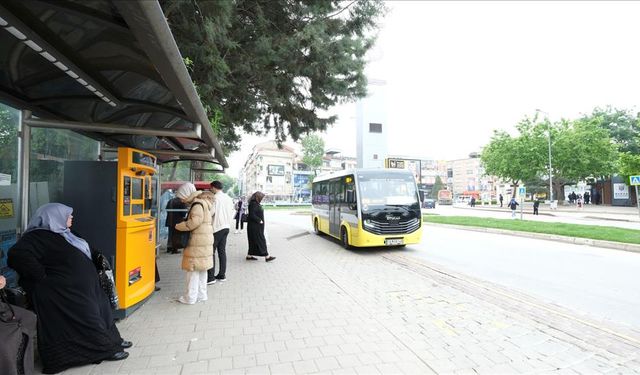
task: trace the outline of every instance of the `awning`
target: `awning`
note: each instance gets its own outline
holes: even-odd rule
[[[157,155],[159,162],[175,160],[204,160],[228,167],[221,147],[212,129],[161,9],[157,1],[141,0],[48,1],[30,0],[3,0],[0,4],[0,53],[0,100],[14,107],[32,112],[33,117],[25,121],[29,126],[71,129],[112,146],[126,146],[146,150]]]

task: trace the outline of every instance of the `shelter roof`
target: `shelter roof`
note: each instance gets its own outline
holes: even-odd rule
[[[228,167],[221,147],[213,131],[158,2],[145,0],[3,0],[0,4],[0,53],[0,100],[17,108],[32,111],[33,117],[26,123],[32,126],[71,129],[113,146],[135,147],[156,154],[160,162],[180,159],[204,160]]]

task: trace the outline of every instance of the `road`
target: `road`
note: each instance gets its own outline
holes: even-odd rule
[[[587,315],[591,318],[613,322],[640,330],[640,286],[638,272],[640,268],[640,254],[557,242],[460,230],[435,226],[426,226],[421,244],[406,247],[406,255],[431,262],[451,270],[510,288]],[[266,213],[267,229],[270,221],[305,230],[312,231],[310,216],[293,211],[269,210]]]

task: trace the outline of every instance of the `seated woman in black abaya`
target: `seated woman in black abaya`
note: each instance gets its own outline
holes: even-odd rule
[[[37,347],[43,366],[43,373],[56,373],[72,367],[95,363],[105,360],[120,360],[128,357],[128,353],[122,350],[133,345],[128,341],[123,341],[113,319],[109,300],[99,283],[96,269],[92,260],[92,252],[87,242],[69,231],[72,224],[72,208],[58,203],[49,203],[40,207],[30,221],[27,229],[19,241],[9,250],[8,265],[20,274],[20,283],[26,291],[37,315]]]

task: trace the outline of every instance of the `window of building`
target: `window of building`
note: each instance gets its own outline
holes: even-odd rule
[[[380,123],[369,123],[369,132],[372,133],[382,133],[382,124]]]

